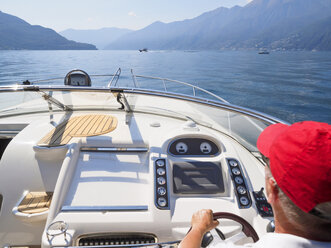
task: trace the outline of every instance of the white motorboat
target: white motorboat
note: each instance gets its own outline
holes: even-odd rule
[[[257,137],[266,126],[281,121],[261,113],[230,104],[221,98],[205,90],[187,83],[166,79],[132,74],[133,87],[119,87],[121,69],[109,76],[108,86],[94,86],[101,75],[90,76],[79,69],[66,74],[64,86],[53,83],[46,85],[44,81],[0,87],[0,241],[0,247],[76,247],[80,246],[99,247],[175,247],[189,230],[191,217],[194,212],[203,208],[212,209],[221,220],[219,228],[223,234],[212,233],[215,239],[220,237],[232,240],[237,244],[255,241],[266,232],[273,218],[272,210],[266,201],[263,191],[264,183],[264,164],[256,147]],[[193,95],[170,92],[175,83],[190,90]],[[151,86],[163,86],[158,90],[152,90]]]

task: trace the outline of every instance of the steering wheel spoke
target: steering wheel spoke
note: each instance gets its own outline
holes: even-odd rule
[[[249,240],[250,239],[254,242],[258,242],[259,238],[256,232],[252,226],[244,219],[241,217],[231,213],[221,212],[216,212],[218,213],[214,213],[214,219],[229,219],[234,221],[240,224],[241,228],[239,226],[229,233],[230,234],[224,235],[222,231],[217,231],[214,229],[210,231],[210,233],[213,237],[212,241],[210,242],[208,246],[221,242],[222,242],[224,237],[225,237],[225,241],[230,243],[237,244],[243,244]]]

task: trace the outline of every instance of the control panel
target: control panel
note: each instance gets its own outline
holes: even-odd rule
[[[167,178],[166,164],[166,160],[164,159],[157,159],[155,162],[155,204],[157,208],[162,209],[169,209],[169,200]]]
[[[242,171],[241,167],[239,163],[236,159],[227,159],[227,161],[232,181],[233,181],[234,186],[239,208],[248,208],[250,207],[252,202]]]
[[[168,150],[171,155],[178,156],[215,156],[219,154],[220,150],[217,145],[213,142],[209,140],[200,138],[183,138],[175,140],[171,143]]]
[[[262,217],[273,217],[273,211],[271,205],[268,203],[264,193],[263,190],[265,189],[262,187],[260,191],[255,191],[253,192],[253,196],[255,200],[257,209],[259,213]]]

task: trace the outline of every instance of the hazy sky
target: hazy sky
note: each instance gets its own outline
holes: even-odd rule
[[[39,25],[61,31],[69,28],[80,29],[96,29],[104,27],[114,27],[134,29],[140,29],[156,21],[169,22],[196,17],[204,12],[212,10],[222,6],[225,7],[232,7],[235,5],[243,6],[252,0],[0,0],[0,9],[1,11],[21,18],[33,25]]]

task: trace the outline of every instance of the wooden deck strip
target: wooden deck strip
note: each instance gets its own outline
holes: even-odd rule
[[[86,127],[91,118],[93,118],[93,115],[88,115],[86,116],[81,116],[81,122],[80,122],[81,124],[76,126],[70,133],[73,135],[71,136],[76,136],[74,135],[80,133],[80,131]]]
[[[44,143],[50,143],[50,142],[53,136],[54,137],[56,134],[56,132],[61,132],[62,130],[60,129],[65,129],[65,123],[62,123],[55,128],[39,142]]]
[[[105,117],[100,121],[99,125],[96,129],[94,133],[101,133],[101,131],[102,131],[104,126],[107,121],[108,117],[107,116],[103,116]]]
[[[103,115],[98,115],[98,117],[96,121],[96,124],[91,128],[90,132],[92,133],[96,133],[96,131],[98,128],[103,119],[104,119],[107,117]]]
[[[83,126],[78,130],[76,131],[78,132],[73,133],[73,136],[78,137],[83,137],[87,135],[88,134],[87,130],[91,129],[93,122],[96,117],[95,114],[94,116],[90,116],[85,122]]]
[[[95,133],[90,131],[94,128],[94,127],[99,125],[99,123],[100,115],[96,115],[94,119],[92,120],[88,126],[84,131],[84,134]]]
[[[67,127],[70,120],[70,119],[61,123],[56,127],[38,143],[50,144],[54,144],[53,145],[57,144],[58,139],[59,139]],[[79,121],[78,119],[74,119],[73,122]],[[47,137],[49,137],[48,139],[44,139]],[[58,146],[60,143],[61,142],[58,142]]]
[[[60,124],[39,141],[38,145],[43,146],[52,146],[65,145],[70,141],[72,137],[80,137],[95,136],[104,134],[113,131],[117,126],[117,118],[109,115],[86,115],[82,116],[77,116],[69,119]]]
[[[61,133],[59,133],[59,135],[57,139],[56,140],[57,143],[62,144],[67,144],[61,141],[65,140],[70,140],[72,136],[71,137],[70,133],[77,128],[79,128],[84,122],[84,118],[80,118],[74,117],[68,120],[67,123],[65,130]]]
[[[47,211],[50,205],[53,193],[54,192],[29,192],[22,201],[18,207],[18,211],[24,213],[28,214],[39,213],[46,211]]]

